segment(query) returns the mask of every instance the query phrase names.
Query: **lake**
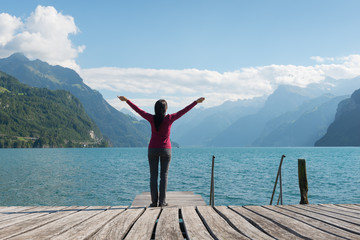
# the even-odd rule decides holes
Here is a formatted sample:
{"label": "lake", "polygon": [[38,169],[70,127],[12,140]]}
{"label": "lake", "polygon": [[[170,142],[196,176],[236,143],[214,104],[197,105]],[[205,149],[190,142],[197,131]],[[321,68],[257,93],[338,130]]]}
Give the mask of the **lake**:
{"label": "lake", "polygon": [[[284,204],[299,204],[300,198],[297,169],[298,158],[306,159],[309,193],[308,191],[309,203],[315,204],[322,203],[360,203],[360,148],[356,147],[342,148],[289,148],[173,148],[169,174],[168,191],[191,191],[202,196],[208,204],[209,200],[212,155],[215,155],[215,205],[265,205],[269,204],[281,156],[286,155],[282,169],[283,195]],[[132,201],[136,195],[149,190],[149,171],[147,159],[147,148],[100,148],[96,149],[0,149],[0,206],[27,205],[131,205]]]}

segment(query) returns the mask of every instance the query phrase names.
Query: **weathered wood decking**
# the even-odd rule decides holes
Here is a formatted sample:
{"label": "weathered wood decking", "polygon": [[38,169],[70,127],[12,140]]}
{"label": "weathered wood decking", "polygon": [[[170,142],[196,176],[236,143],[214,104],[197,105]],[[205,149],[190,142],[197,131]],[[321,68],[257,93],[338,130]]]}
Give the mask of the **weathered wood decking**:
{"label": "weathered wood decking", "polygon": [[[186,192],[167,192],[166,199],[167,203],[171,206],[205,206],[206,204],[201,195],[197,195],[190,191]],[[141,194],[136,196],[131,206],[147,206],[151,203],[151,199],[150,192],[144,192]]]}
{"label": "weathered wood decking", "polygon": [[264,239],[360,239],[360,204],[293,205],[273,206],[217,206],[213,208],[209,206],[171,206],[164,208],[157,208],[114,206],[78,206],[66,207],[62,206],[46,207],[0,207],[0,239],[126,239]]}

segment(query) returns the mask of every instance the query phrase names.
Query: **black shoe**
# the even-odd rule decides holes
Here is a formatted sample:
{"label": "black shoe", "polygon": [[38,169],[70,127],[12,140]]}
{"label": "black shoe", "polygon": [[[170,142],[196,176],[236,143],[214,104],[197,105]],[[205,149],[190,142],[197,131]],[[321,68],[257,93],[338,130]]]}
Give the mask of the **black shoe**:
{"label": "black shoe", "polygon": [[148,206],[151,207],[157,207],[157,203],[152,203]]}
{"label": "black shoe", "polygon": [[168,203],[164,202],[166,203],[161,203],[160,202],[159,207],[164,207],[168,206]]}

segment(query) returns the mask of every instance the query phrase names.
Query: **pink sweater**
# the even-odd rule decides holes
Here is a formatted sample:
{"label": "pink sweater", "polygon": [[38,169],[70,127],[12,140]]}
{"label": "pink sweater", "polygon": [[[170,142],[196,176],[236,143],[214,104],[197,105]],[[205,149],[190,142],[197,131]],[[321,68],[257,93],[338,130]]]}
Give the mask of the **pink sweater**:
{"label": "pink sweater", "polygon": [[156,130],[154,122],[154,115],[153,115],[142,110],[129,100],[127,100],[127,104],[135,111],[141,116],[149,122],[151,126],[151,132],[152,132],[150,141],[149,146],[149,148],[171,148],[170,135],[171,127],[174,121],[178,119],[194,107],[197,103],[196,101],[195,101],[183,109],[179,111],[176,113],[166,115],[163,120],[159,128],[159,131]]}

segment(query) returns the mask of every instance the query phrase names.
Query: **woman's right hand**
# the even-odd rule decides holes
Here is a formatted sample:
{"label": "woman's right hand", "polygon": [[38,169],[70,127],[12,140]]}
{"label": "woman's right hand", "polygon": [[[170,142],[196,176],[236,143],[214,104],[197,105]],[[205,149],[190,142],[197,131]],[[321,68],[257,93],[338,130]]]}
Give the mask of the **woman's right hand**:
{"label": "woman's right hand", "polygon": [[127,101],[128,99],[124,96],[118,96],[118,98],[122,101]]}
{"label": "woman's right hand", "polygon": [[200,98],[196,100],[197,103],[201,103],[206,99],[203,97]]}

